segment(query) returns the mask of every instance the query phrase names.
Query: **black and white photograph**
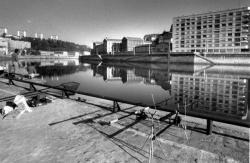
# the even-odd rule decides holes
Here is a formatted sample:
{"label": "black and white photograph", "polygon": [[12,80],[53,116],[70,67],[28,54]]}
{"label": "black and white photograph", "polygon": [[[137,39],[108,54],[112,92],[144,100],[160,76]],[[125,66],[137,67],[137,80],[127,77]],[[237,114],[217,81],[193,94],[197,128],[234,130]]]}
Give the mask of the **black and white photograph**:
{"label": "black and white photograph", "polygon": [[250,163],[250,32],[250,0],[244,0],[0,0],[0,163]]}

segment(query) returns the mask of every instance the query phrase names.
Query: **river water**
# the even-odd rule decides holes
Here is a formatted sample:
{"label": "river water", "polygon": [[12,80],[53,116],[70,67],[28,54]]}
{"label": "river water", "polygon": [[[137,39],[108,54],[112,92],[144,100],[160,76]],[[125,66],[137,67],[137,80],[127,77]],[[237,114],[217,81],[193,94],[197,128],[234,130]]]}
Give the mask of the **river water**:
{"label": "river water", "polygon": [[[32,64],[45,82],[50,85],[59,85],[63,83],[74,81],[80,83],[78,90],[84,92],[114,98],[130,102],[153,106],[155,105],[162,110],[173,111],[177,109],[183,114],[203,118],[244,126],[250,126],[250,115],[248,106],[250,99],[249,93],[250,85],[250,67],[238,66],[217,66],[197,65],[153,64],[131,63],[119,63],[115,62],[109,63],[95,62],[81,63],[77,60],[32,60],[28,61],[20,61],[20,65],[24,70],[29,62]],[[9,62],[0,62],[1,65]]]}

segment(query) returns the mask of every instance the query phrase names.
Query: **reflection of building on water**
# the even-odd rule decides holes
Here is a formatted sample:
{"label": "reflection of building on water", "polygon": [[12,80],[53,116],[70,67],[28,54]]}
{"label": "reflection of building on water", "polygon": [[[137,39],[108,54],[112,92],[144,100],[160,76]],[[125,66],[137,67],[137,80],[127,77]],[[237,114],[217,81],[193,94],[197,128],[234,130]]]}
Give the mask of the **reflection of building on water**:
{"label": "reflection of building on water", "polygon": [[[183,102],[187,99],[187,103],[191,103],[195,102],[194,108],[196,111],[207,112],[215,112],[235,117],[239,117],[245,119],[247,115],[247,102],[248,90],[249,80],[243,79],[238,78],[240,77],[234,77],[230,75],[226,76],[217,75],[209,76],[198,76],[174,74],[172,76],[172,93],[175,98],[175,102]],[[199,101],[197,103],[194,101]]]}
{"label": "reflection of building on water", "polygon": [[79,64],[79,60],[77,59],[73,59],[69,60],[41,60],[41,64],[39,65],[44,66],[50,66],[57,65],[59,64],[64,66],[73,65],[78,66]]}
{"label": "reflection of building on water", "polygon": [[121,74],[118,74],[118,70],[114,68],[110,67],[107,67],[107,74],[106,72],[107,77],[106,77],[108,81],[116,81],[116,80],[120,81],[122,79],[119,75]]}
{"label": "reflection of building on water", "polygon": [[108,82],[109,81],[122,81],[124,83],[139,83],[144,80],[143,79],[142,77],[137,77],[135,74],[134,70],[130,70],[122,69],[111,67],[107,67],[107,74],[106,72],[107,78],[106,76]]}
{"label": "reflection of building on water", "polygon": [[51,79],[52,81],[56,80],[57,82],[59,79],[59,77],[57,76],[52,76]]}
{"label": "reflection of building on water", "polygon": [[171,76],[169,72],[167,71],[162,71],[146,69],[136,69],[135,72],[136,75],[139,76],[143,77],[144,78],[144,82],[145,84],[156,85],[160,85],[163,89],[168,90],[172,89],[171,88],[170,82]]}
{"label": "reflection of building on water", "polygon": [[152,85],[160,85],[163,89],[168,90],[172,89],[171,88],[170,81],[170,77],[168,72],[164,71],[153,71],[149,69],[128,69],[113,67],[98,66],[96,67],[92,67],[93,69],[93,75],[98,77],[97,73],[98,74],[102,75],[104,80],[107,81],[122,81],[122,82],[127,84],[136,83],[142,83]]}

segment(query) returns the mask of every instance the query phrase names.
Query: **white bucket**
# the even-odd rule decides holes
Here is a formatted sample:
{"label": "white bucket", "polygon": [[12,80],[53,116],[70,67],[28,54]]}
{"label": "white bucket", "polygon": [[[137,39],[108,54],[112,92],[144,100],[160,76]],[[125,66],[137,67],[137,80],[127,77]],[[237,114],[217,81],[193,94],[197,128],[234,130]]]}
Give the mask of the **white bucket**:
{"label": "white bucket", "polygon": [[18,107],[19,109],[24,110],[29,112],[33,112],[32,111],[29,106],[28,106],[26,102],[26,98],[25,97],[21,95],[17,95],[14,100],[14,102]]}
{"label": "white bucket", "polygon": [[3,111],[2,110],[3,115],[6,115],[12,111],[13,111],[13,108],[9,106],[4,106]]}

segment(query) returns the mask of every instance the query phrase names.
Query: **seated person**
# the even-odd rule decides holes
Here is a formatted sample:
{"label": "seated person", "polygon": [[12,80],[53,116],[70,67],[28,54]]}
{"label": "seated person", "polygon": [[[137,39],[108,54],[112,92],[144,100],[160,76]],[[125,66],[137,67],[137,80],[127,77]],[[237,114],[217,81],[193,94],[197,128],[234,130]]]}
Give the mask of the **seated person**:
{"label": "seated person", "polygon": [[37,73],[35,67],[33,63],[30,64],[29,62],[27,68],[28,74],[36,74]]}

